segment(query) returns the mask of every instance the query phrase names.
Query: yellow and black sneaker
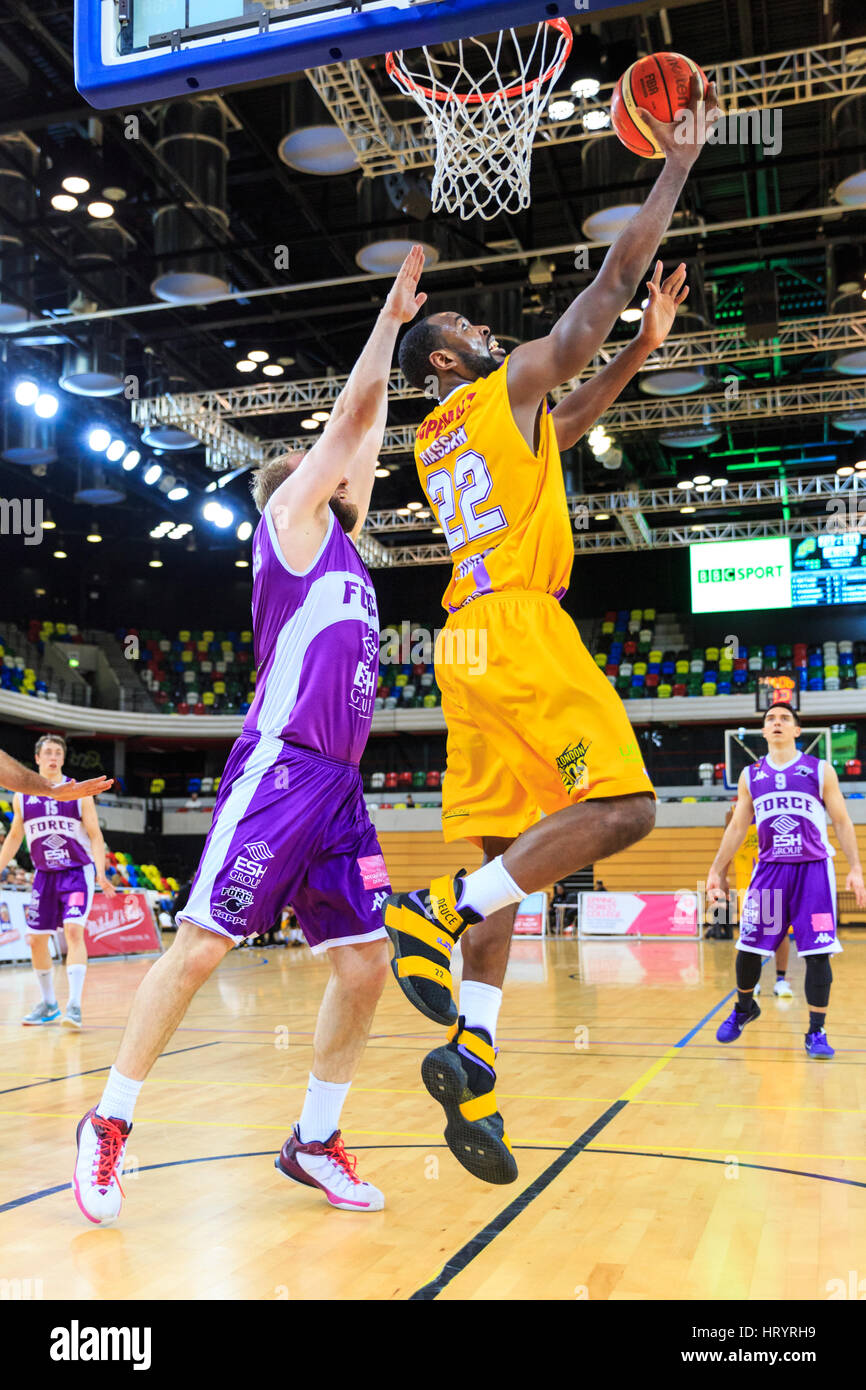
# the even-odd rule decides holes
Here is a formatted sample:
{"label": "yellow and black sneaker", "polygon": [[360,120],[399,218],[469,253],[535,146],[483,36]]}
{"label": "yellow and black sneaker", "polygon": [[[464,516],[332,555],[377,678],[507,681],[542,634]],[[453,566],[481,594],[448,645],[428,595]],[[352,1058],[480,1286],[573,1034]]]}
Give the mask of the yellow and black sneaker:
{"label": "yellow and black sneaker", "polygon": [[450,962],[454,943],[468,927],[481,920],[480,915],[469,909],[457,907],[466,870],[462,870],[455,878],[444,876],[433,881],[429,890],[395,894],[387,898],[384,907],[384,924],[395,950],[391,968],[400,987],[416,1008],[430,1020],[448,1026],[456,1022],[457,1010],[454,1003]]}
{"label": "yellow and black sneaker", "polygon": [[496,1055],[488,1033],[481,1029],[468,1030],[461,1016],[449,1033],[446,1045],[438,1047],[424,1058],[421,1069],[422,1079],[429,1093],[443,1105],[447,1119],[444,1139],[456,1159],[474,1176],[485,1182],[503,1185],[515,1181],[518,1171],[501,1115],[498,1111],[494,1090],[496,1077],[493,1067]]}

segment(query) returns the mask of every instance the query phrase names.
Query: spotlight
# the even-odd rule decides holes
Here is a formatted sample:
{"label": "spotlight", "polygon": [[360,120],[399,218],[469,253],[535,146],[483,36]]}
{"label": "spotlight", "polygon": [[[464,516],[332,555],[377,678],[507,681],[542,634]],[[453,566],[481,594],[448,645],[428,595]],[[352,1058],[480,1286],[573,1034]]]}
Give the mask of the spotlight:
{"label": "spotlight", "polygon": [[51,199],[51,206],[56,210],[63,212],[70,212],[75,210],[78,206],[78,199],[70,194],[66,193],[57,193]]}
{"label": "spotlight", "polygon": [[411,510],[407,505],[406,507],[398,508],[397,510],[397,514],[403,516],[407,516],[411,515]]}
{"label": "spotlight", "polygon": [[582,117],[582,123],[585,130],[589,132],[594,132],[603,130],[608,128],[610,124],[610,116],[608,111],[602,108],[592,108],[584,113]]}
{"label": "spotlight", "polygon": [[693,506],[685,506],[680,508],[680,514],[693,514],[697,509]]}
{"label": "spotlight", "polygon": [[141,456],[139,451],[133,449],[126,454],[122,462],[122,470],[130,472],[135,469],[140,461]]}
{"label": "spotlight", "polygon": [[436,526],[431,529],[432,534],[443,534],[443,530],[440,526]]}
{"label": "spotlight", "polygon": [[255,350],[248,353],[248,360],[249,360],[255,363],[259,363],[267,361],[269,357],[269,353],[264,350]]}
{"label": "spotlight", "polygon": [[57,396],[51,392],[43,392],[38,395],[34,408],[36,415],[44,419],[52,419],[57,412],[59,404],[59,400]]}
{"label": "spotlight", "polygon": [[89,447],[96,452],[104,452],[108,447],[111,441],[111,436],[108,430],[101,427],[97,427],[91,431],[88,440]]}
{"label": "spotlight", "polygon": [[702,485],[710,483],[710,475],[702,474],[695,474],[693,481],[695,486],[698,487]]}
{"label": "spotlight", "polygon": [[592,99],[596,97],[600,89],[600,82],[596,77],[586,76],[577,79],[571,83],[570,88],[571,94],[580,99]]}
{"label": "spotlight", "polygon": [[268,363],[263,366],[263,373],[268,376],[275,377],[282,376],[284,373],[284,367],[276,363]]}
{"label": "spotlight", "polygon": [[22,379],[16,383],[14,390],[14,398],[17,404],[24,406],[30,406],[34,405],[39,396],[40,391],[37,383],[29,379]]}
{"label": "spotlight", "polygon": [[319,422],[313,418],[308,418],[301,420],[301,428],[308,430],[315,430],[318,426]]}
{"label": "spotlight", "polygon": [[575,108],[575,103],[567,98],[559,98],[549,103],[548,112],[551,119],[555,121],[562,121],[570,118],[574,114]]}
{"label": "spotlight", "polygon": [[380,467],[375,470],[375,477],[381,479],[387,478],[390,474],[387,468]]}
{"label": "spotlight", "polygon": [[113,439],[106,450],[106,456],[109,461],[116,462],[123,458],[126,452],[126,446],[125,441],[118,439]]}
{"label": "spotlight", "polygon": [[114,208],[112,204],[101,200],[95,200],[87,205],[87,210],[90,216],[98,220],[104,220],[110,218],[114,212]]}
{"label": "spotlight", "polygon": [[239,372],[246,373],[254,371],[256,367],[256,363],[249,359],[242,359],[236,362],[236,368]]}
{"label": "spotlight", "polygon": [[42,524],[43,530],[50,529],[56,529],[56,523],[51,515],[50,511],[46,511],[44,517]]}
{"label": "spotlight", "polygon": [[328,411],[320,410],[312,412],[311,418],[321,423],[327,422],[330,417],[330,412]]}
{"label": "spotlight", "polygon": [[219,506],[219,515],[214,518],[214,523],[221,529],[226,529],[234,522],[234,513],[228,507]]}
{"label": "spotlight", "polygon": [[253,532],[253,527],[251,521],[244,521],[238,526],[236,534],[238,540],[243,542],[249,539]]}
{"label": "spotlight", "polygon": [[695,482],[695,490],[698,492],[707,492],[712,489],[713,484],[708,480],[704,482]]}
{"label": "spotlight", "polygon": [[63,189],[72,194],[82,194],[88,192],[91,186],[89,180],[80,176],[67,176],[62,181],[61,185]]}
{"label": "spotlight", "polygon": [[610,514],[605,512],[596,513],[596,521],[606,521],[610,519]]}
{"label": "spotlight", "polygon": [[726,478],[715,478],[711,480],[711,486],[714,488],[718,488],[727,486],[729,480]]}
{"label": "spotlight", "polygon": [[152,557],[149,563],[149,567],[154,568],[159,568],[163,566],[163,563],[159,556],[158,550],[154,549]]}
{"label": "spotlight", "polygon": [[677,489],[686,490],[690,490],[694,485],[693,480],[681,480],[676,483]]}
{"label": "spotlight", "polygon": [[249,561],[245,558],[238,558],[235,562],[235,567],[241,568],[245,568],[249,567]]}
{"label": "spotlight", "polygon": [[57,549],[53,554],[54,558],[61,559],[67,558],[67,552],[61,549]]}
{"label": "spotlight", "polygon": [[423,505],[421,502],[415,501],[409,501],[407,504],[407,508],[411,511],[420,511]]}
{"label": "spotlight", "polygon": [[182,539],[186,534],[186,532],[182,526],[178,526],[167,532],[167,538],[174,540]]}
{"label": "spotlight", "polygon": [[98,525],[95,520],[90,527],[86,539],[89,543],[100,543],[102,539]]}
{"label": "spotlight", "polygon": [[855,470],[853,466],[848,465],[844,465],[837,468],[836,471],[837,476],[846,477],[853,475]]}
{"label": "spotlight", "polygon": [[183,500],[189,496],[189,489],[182,484],[178,484],[171,489],[167,495],[169,501],[175,502]]}
{"label": "spotlight", "polygon": [[146,471],[143,476],[143,480],[146,485],[152,485],[156,483],[162,475],[163,471],[161,465],[154,463]]}
{"label": "spotlight", "polygon": [[866,455],[863,458],[855,461],[854,465],[855,469],[860,470],[866,470]]}
{"label": "spotlight", "polygon": [[621,321],[625,323],[630,323],[638,321],[642,318],[642,313],[641,309],[635,306],[630,306],[623,310],[619,316]]}

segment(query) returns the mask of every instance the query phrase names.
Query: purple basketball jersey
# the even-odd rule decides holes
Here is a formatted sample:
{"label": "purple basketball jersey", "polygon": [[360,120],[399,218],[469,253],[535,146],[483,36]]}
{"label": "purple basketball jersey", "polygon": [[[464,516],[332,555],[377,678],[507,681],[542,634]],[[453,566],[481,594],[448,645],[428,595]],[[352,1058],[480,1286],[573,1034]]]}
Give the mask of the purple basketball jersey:
{"label": "purple basketball jersey", "polygon": [[80,801],[59,802],[46,796],[20,794],[20,800],[27,844],[34,868],[38,870],[58,871],[93,863],[89,836],[83,826]]}
{"label": "purple basketball jersey", "polygon": [[759,845],[760,863],[799,863],[826,859],[835,855],[827,834],[827,817],[823,802],[824,760],[798,753],[793,760],[779,768],[765,756],[748,768],[749,789],[753,800]]}
{"label": "purple basketball jersey", "polygon": [[282,554],[274,520],[267,505],[253,539],[253,584],[252,611],[257,673],[256,695],[244,723],[244,733],[272,736],[345,763],[358,764],[369,734],[378,676],[379,639],[377,601],[370,576],[356,549],[330,511],[327,535],[312,565],[304,573],[291,570]]}

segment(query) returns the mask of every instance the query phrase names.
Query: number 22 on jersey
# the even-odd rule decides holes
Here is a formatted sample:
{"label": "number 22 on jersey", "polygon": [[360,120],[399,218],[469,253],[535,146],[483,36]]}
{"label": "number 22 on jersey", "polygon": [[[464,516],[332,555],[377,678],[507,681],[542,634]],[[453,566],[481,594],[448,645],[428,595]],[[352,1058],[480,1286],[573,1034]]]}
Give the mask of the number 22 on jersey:
{"label": "number 22 on jersey", "polygon": [[454,459],[453,476],[449,469],[438,469],[427,477],[427,490],[451,553],[478,539],[507,528],[507,521],[501,507],[494,506],[482,511],[477,509],[490,495],[492,481],[484,457],[475,450],[465,450]]}

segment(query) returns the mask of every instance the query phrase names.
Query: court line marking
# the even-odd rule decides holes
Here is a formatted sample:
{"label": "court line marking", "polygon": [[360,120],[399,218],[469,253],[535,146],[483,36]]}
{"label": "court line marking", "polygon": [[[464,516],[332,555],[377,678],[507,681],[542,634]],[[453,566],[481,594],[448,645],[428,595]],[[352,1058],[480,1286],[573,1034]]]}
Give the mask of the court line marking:
{"label": "court line marking", "polygon": [[[602,1148],[587,1148],[585,1152],[591,1154],[601,1154],[611,1156],[639,1156],[663,1158],[679,1161],[686,1161],[706,1163],[718,1166],[727,1166],[727,1160],[701,1157],[693,1157],[689,1154],[669,1153],[662,1151],[625,1150]],[[818,1180],[866,1188],[866,1181],[843,1177],[835,1175],[821,1174],[763,1164],[742,1163],[738,1161],[738,1167],[756,1171],[775,1172],[798,1176],[804,1176]]]}
{"label": "court line marking", "polygon": [[[101,1066],[73,1073],[52,1077],[30,1082],[20,1086],[10,1087],[0,1090],[0,1096],[44,1085],[84,1076],[110,1071],[112,1063],[108,1063]],[[173,1056],[193,1050],[197,1050],[217,1045],[218,1040],[192,1045],[160,1054],[161,1057]],[[0,1112],[1,1113],[14,1113],[12,1112]]]}
{"label": "court line marking", "polygon": [[529,1206],[596,1137],[658,1073],[737,992],[733,989],[661,1058],[657,1060],[562,1154],[547,1167],[538,1178],[444,1264],[435,1278],[411,1294],[409,1301],[432,1301]]}
{"label": "court line marking", "polygon": [[[265,1151],[255,1151],[240,1153],[234,1153],[166,1161],[155,1164],[143,1165],[134,1170],[136,1174],[173,1167],[243,1158],[262,1157],[274,1158],[274,1150],[270,1149]],[[0,1214],[13,1210],[41,1199],[72,1189],[72,1183],[68,1182],[34,1192],[0,1205]],[[422,1144],[372,1145],[355,1145],[357,1151],[380,1151],[439,1148],[444,1150],[447,1146],[441,1140],[440,1135],[440,1143],[433,1145]],[[562,1146],[549,1144],[548,1148],[559,1152]],[[514,1145],[518,1148],[526,1147],[522,1145]]]}

